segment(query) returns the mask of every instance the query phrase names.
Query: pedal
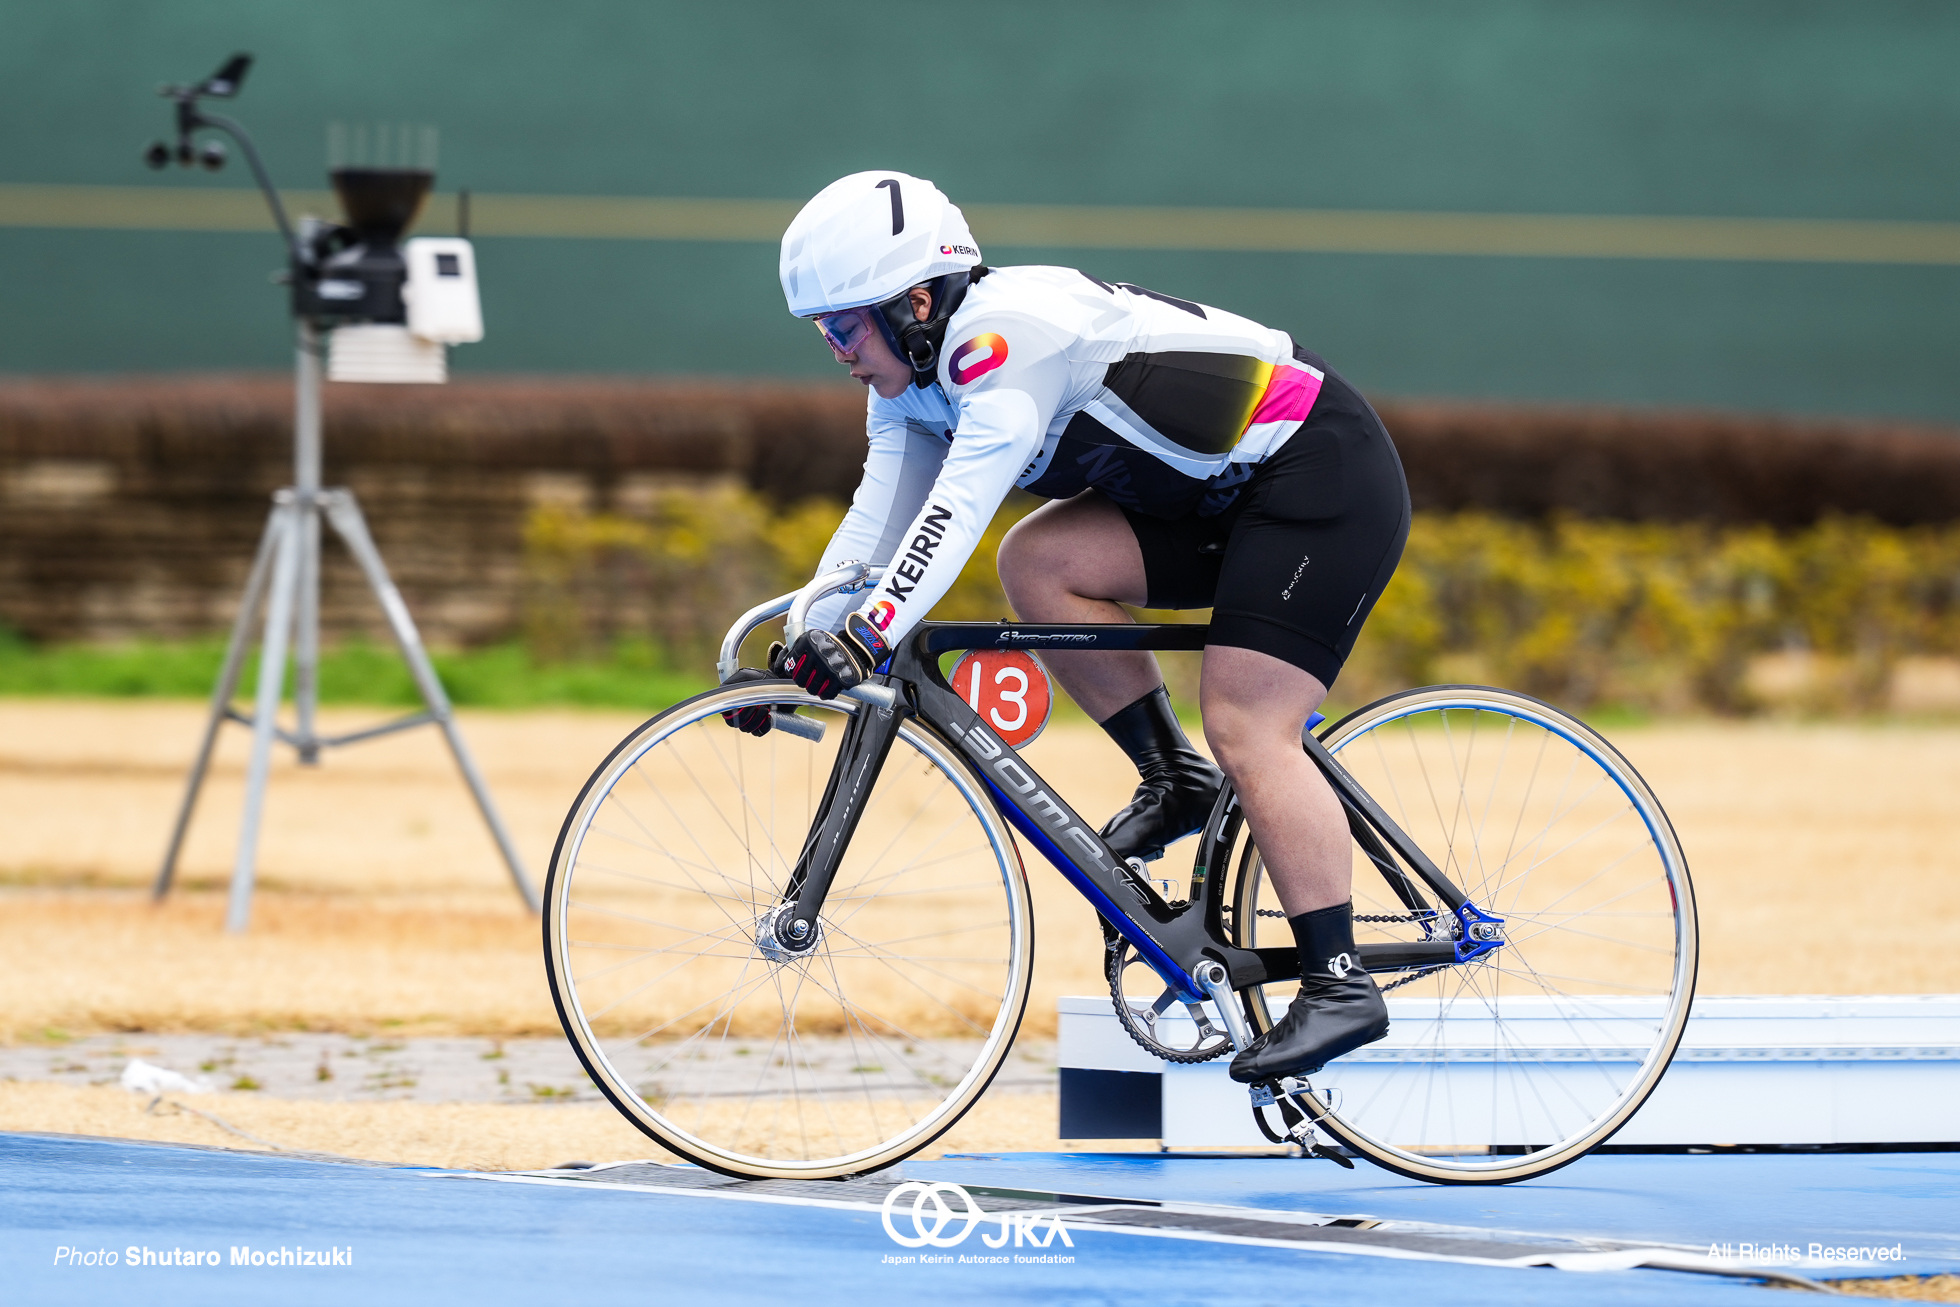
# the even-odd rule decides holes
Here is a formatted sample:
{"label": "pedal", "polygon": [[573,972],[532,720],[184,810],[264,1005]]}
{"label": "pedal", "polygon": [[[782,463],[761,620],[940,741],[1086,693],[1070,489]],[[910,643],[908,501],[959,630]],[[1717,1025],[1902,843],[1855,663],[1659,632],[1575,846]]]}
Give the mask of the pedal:
{"label": "pedal", "polygon": [[1166,902],[1178,901],[1182,887],[1177,879],[1152,874],[1149,864],[1162,858],[1165,851],[1159,850],[1147,857],[1129,857],[1124,860],[1125,864],[1139,881],[1147,881]]}
{"label": "pedal", "polygon": [[[1310,1113],[1302,1110],[1299,1096],[1309,1090],[1306,1081],[1298,1077],[1286,1077],[1277,1082],[1278,1094],[1274,1092],[1275,1082],[1263,1082],[1248,1087],[1256,1124],[1268,1139],[1276,1143],[1290,1143],[1301,1149],[1303,1155],[1334,1162],[1345,1169],[1354,1169],[1354,1163],[1337,1148],[1322,1143],[1315,1131]],[[1284,1135],[1276,1134],[1266,1122],[1261,1109],[1275,1105],[1279,1109],[1285,1130]]]}
{"label": "pedal", "polygon": [[[1257,1082],[1249,1086],[1252,1107],[1274,1106],[1276,1101],[1272,1088],[1274,1081]],[[1305,1092],[1311,1087],[1301,1077],[1287,1076],[1280,1079],[1277,1083],[1281,1093],[1289,1097]]]}

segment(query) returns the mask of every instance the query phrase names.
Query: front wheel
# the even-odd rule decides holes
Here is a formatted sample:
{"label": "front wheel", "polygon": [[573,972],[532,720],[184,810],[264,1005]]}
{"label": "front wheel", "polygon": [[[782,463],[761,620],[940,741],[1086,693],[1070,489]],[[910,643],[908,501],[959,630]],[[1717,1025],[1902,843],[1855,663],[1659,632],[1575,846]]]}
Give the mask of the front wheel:
{"label": "front wheel", "polygon": [[[1482,687],[1444,686],[1394,695],[1347,716],[1321,737],[1341,764],[1479,910],[1499,919],[1496,946],[1468,960],[1427,970],[1382,972],[1392,1029],[1385,1039],[1337,1060],[1310,1078],[1325,1129],[1351,1150],[1401,1175],[1442,1183],[1502,1183],[1538,1176],[1576,1160],[1623,1126],[1658,1084],[1683,1034],[1694,986],[1699,935],[1686,860],[1660,804],[1631,764],[1595,732],[1570,716],[1527,696]],[[1353,896],[1357,944],[1460,941],[1464,924],[1426,888],[1400,891],[1356,845]],[[1290,932],[1255,844],[1246,841],[1230,891],[1230,928],[1242,946],[1290,944]],[[1291,995],[1269,985],[1246,993],[1248,1016],[1263,1031]]]}
{"label": "front wheel", "polygon": [[[1025,1009],[1032,966],[1032,925],[1025,874],[1010,833],[980,782],[948,744],[914,720],[902,725],[820,912],[814,943],[794,953],[779,943],[772,925],[829,780],[850,717],[869,710],[850,700],[818,701],[782,683],[753,683],[714,690],[665,711],[630,735],[589,780],[563,825],[544,894],[545,963],[564,1030],[594,1082],[632,1123],[674,1152],[727,1175],[819,1179],[887,1167],[932,1142],[976,1102],[1006,1056]],[[721,713],[761,703],[794,708],[804,732],[775,729],[759,739],[727,727]]]}

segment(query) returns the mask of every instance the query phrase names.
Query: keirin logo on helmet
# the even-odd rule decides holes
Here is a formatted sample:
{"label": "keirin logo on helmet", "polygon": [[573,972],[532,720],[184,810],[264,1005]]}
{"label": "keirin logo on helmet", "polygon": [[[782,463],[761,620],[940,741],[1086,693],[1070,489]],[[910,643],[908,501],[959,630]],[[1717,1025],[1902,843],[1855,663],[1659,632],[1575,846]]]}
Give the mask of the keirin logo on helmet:
{"label": "keirin logo on helmet", "polygon": [[[890,1239],[906,1248],[959,1246],[972,1232],[975,1226],[991,1219],[1000,1222],[999,1234],[982,1233],[980,1241],[990,1248],[1003,1248],[1011,1237],[1015,1246],[1047,1247],[1058,1237],[1066,1247],[1075,1247],[1058,1212],[985,1213],[961,1185],[945,1182],[907,1181],[891,1188],[881,1206],[881,1221]],[[896,1221],[902,1199],[912,1199]],[[957,1209],[946,1201],[950,1196],[958,1205]],[[957,1233],[949,1232],[948,1227],[958,1224]],[[901,1232],[901,1226],[910,1226],[909,1233]]]}
{"label": "keirin logo on helmet", "polygon": [[1008,344],[1003,337],[995,333],[984,333],[960,345],[950,355],[949,373],[954,385],[964,385],[1003,365],[1009,354]]}

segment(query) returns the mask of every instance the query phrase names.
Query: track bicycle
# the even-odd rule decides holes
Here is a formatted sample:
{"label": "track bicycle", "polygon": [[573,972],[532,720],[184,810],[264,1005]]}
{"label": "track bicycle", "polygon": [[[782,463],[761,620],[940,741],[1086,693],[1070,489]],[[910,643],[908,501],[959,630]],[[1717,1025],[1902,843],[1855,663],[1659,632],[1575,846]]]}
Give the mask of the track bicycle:
{"label": "track bicycle", "polygon": [[[1030,893],[1015,834],[1053,865],[1102,916],[1113,1010],[1132,1039],[1167,1062],[1203,1062],[1243,1047],[1282,1012],[1299,963],[1287,923],[1229,785],[1197,838],[1187,886],[1113,854],[1057,788],[1037,774],[945,679],[941,656],[974,648],[1202,650],[1206,626],[921,623],[878,676],[827,702],[778,679],[728,683],[744,639],[780,614],[792,640],[818,597],[875,584],[878,570],[852,563],[744,614],[722,644],[721,687],[670,707],[630,734],[588,779],[561,828],[546,887],[543,942],[551,988],[564,1029],[594,1083],[632,1123],[673,1152],[723,1174],[758,1178],[834,1178],[876,1171],[921,1150],[969,1111],[1002,1068],[1026,1007],[1034,956]],[[1661,805],[1633,767],[1598,734],[1554,706],[1480,686],[1433,686],[1390,696],[1333,722],[1310,721],[1301,745],[1336,789],[1352,828],[1358,960],[1386,991],[1391,1033],[1310,1075],[1250,1087],[1251,1107],[1268,1137],[1339,1161],[1357,1155],[1404,1176],[1442,1183],[1506,1183],[1552,1172],[1609,1139],[1654,1091],[1684,1032],[1697,968],[1697,921],[1687,865]],[[729,728],[723,713],[767,704],[775,728],[759,738]]]}

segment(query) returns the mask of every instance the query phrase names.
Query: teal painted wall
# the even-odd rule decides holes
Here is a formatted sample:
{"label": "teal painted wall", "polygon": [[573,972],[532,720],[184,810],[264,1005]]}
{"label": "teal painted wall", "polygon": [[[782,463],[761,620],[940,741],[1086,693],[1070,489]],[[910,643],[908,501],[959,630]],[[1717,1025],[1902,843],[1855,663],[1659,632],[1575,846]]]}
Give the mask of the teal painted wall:
{"label": "teal painted wall", "polygon": [[[260,58],[234,111],[252,127],[281,186],[320,187],[327,120],[427,120],[443,128],[442,186],[515,193],[801,198],[847,170],[890,166],[929,176],[962,202],[1209,206],[1960,221],[1960,6],[1933,2],[1380,0],[1370,3],[742,3],[294,0],[0,0],[0,183],[243,185],[241,167],[213,179],[143,170],[137,151],[167,125],[156,83],[202,76],[235,48]],[[1216,303],[1286,328],[1365,388],[1384,393],[1746,408],[1960,421],[1960,266],[990,248],[991,262],[1061,262]],[[452,355],[457,370],[823,375],[833,368],[812,331],[783,314],[768,244],[484,238],[480,254],[490,338]],[[0,227],[0,373],[279,367],[288,358],[281,296],[264,278],[280,255],[270,235],[72,230]]]}

